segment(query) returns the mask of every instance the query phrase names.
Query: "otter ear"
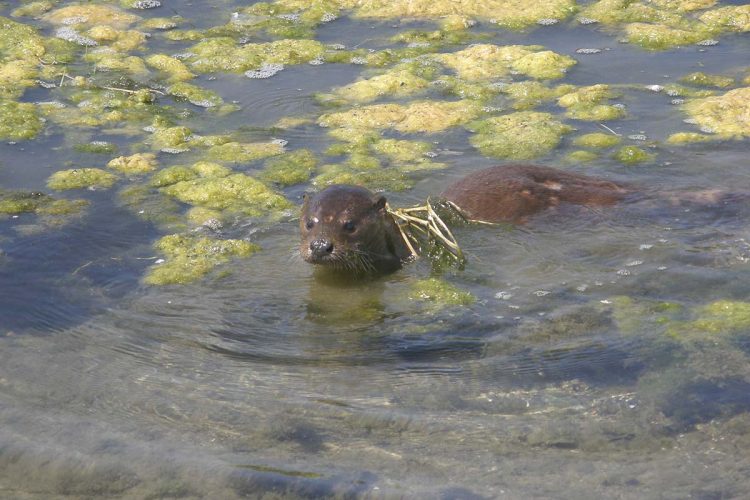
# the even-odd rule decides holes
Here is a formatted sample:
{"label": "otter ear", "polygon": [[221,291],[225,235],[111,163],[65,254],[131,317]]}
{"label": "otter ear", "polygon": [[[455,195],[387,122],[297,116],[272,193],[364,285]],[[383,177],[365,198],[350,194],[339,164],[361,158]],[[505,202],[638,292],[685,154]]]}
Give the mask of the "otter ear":
{"label": "otter ear", "polygon": [[380,212],[384,212],[385,210],[386,205],[387,201],[385,197],[385,196],[380,195],[376,195],[374,198],[373,208],[377,211]]}
{"label": "otter ear", "polygon": [[309,193],[305,192],[304,192],[302,196],[303,200],[303,210],[306,208],[309,202],[310,198],[311,197]]}

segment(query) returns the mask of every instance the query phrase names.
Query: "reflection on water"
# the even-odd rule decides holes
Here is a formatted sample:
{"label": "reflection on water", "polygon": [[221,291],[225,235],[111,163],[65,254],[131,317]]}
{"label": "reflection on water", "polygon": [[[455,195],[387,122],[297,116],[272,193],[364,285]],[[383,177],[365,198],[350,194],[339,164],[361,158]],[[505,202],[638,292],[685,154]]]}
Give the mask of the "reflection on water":
{"label": "reflection on water", "polygon": [[[224,237],[251,237],[264,249],[224,277],[216,275],[190,285],[155,288],[140,284],[145,269],[157,258],[151,245],[161,232],[122,208],[106,193],[86,192],[95,208],[67,226],[48,228],[31,214],[0,219],[0,491],[3,497],[229,498],[260,497],[591,498],[731,498],[749,492],[747,448],[750,444],[750,380],[748,312],[736,308],[714,331],[693,312],[719,299],[747,301],[749,290],[747,207],[674,206],[646,201],[606,210],[581,210],[543,215],[525,228],[461,227],[455,233],[470,257],[467,270],[446,273],[446,279],[477,297],[471,306],[443,308],[409,299],[410,286],[432,272],[423,259],[392,275],[368,282],[340,283],[316,274],[296,256],[297,222],[289,219],[271,228],[240,219],[219,230]],[[312,94],[354,81],[361,70],[353,65],[293,67],[266,81],[223,75],[204,83],[228,101],[242,102],[244,110],[227,116],[186,118],[203,134],[240,128],[322,152],[331,141],[315,124],[286,131],[264,130],[284,116],[316,118],[323,110]],[[705,53],[693,48],[653,54],[619,44],[606,32],[560,26],[518,34],[499,33],[497,43],[539,43],[566,55],[583,46],[610,47],[611,52],[581,57],[569,83],[659,83],[704,64],[706,72],[731,71],[747,48],[747,38],[729,37]],[[749,186],[747,141],[659,149],[659,164],[626,168],[605,157],[589,171],[639,185],[649,192],[712,187],[732,191]],[[0,187],[39,190],[58,164],[88,160],[53,136],[31,142],[0,145]],[[393,205],[416,203],[478,165],[492,164],[468,145],[464,130],[434,136],[450,169],[422,176],[412,192],[388,194]],[[610,124],[616,131],[661,140],[679,127],[682,116],[667,96],[627,91],[624,97],[631,119]],[[394,27],[341,19],[320,29],[320,40],[353,46],[393,33]],[[232,9],[221,1],[206,16],[208,27],[223,21]],[[179,14],[201,22],[203,10],[179,1]],[[295,202],[305,187],[296,186],[284,192]],[[708,331],[708,338],[680,334],[693,328]],[[581,131],[600,129],[595,123],[577,123]],[[168,164],[191,163],[188,154]],[[563,156],[539,160],[555,165]]]}

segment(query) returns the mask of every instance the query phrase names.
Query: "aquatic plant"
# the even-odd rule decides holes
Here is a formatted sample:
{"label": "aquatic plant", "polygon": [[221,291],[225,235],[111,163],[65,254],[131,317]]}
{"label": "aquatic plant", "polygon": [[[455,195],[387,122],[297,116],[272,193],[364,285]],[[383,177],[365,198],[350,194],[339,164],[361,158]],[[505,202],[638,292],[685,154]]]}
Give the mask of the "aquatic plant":
{"label": "aquatic plant", "polygon": [[517,159],[530,159],[546,154],[558,146],[563,135],[572,131],[572,127],[563,124],[555,119],[552,114],[527,111],[523,111],[501,116],[494,117],[472,123],[471,128],[475,133],[470,140],[473,145],[486,155],[498,158]]}
{"label": "aquatic plant", "polygon": [[98,168],[77,168],[57,171],[50,176],[47,181],[48,187],[55,190],[68,190],[72,189],[97,188],[105,189],[110,187],[117,181],[117,176]]}
{"label": "aquatic plant", "polygon": [[469,292],[461,289],[443,279],[437,278],[427,278],[429,279],[419,280],[413,283],[410,289],[409,298],[413,300],[418,300],[431,302],[440,307],[457,306],[467,306],[474,303],[477,299]]}
{"label": "aquatic plant", "polygon": [[155,248],[166,256],[165,262],[152,265],[144,279],[145,283],[155,285],[185,284],[196,280],[206,275],[217,266],[227,262],[234,257],[247,257],[260,250],[258,245],[242,240],[222,240],[177,234],[164,236],[154,244]]}
{"label": "aquatic plant", "polygon": [[697,125],[701,126],[702,131],[713,133],[726,138],[735,138],[750,137],[750,86],[732,90],[720,95],[690,100],[683,105],[683,109],[688,113]]}

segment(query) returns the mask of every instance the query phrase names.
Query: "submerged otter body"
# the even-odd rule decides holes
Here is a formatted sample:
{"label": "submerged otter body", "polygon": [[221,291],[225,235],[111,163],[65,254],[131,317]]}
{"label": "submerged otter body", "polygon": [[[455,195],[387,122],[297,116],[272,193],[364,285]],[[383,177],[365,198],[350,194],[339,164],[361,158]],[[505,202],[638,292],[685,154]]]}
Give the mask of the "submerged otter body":
{"label": "submerged otter body", "polygon": [[[397,270],[410,253],[403,241],[396,224],[385,208],[386,199],[361,187],[335,184],[310,197],[305,198],[300,223],[302,238],[300,251],[304,260],[336,269],[358,273],[385,273]],[[512,164],[484,169],[470,174],[451,185],[443,192],[442,197],[457,206],[469,219],[478,221],[523,223],[532,215],[563,203],[588,206],[605,206],[615,204],[631,192],[628,188],[605,180],[534,165]]]}
{"label": "submerged otter body", "polygon": [[533,165],[511,164],[487,168],[468,175],[451,185],[443,192],[442,197],[456,205],[469,219],[487,222],[502,222],[523,223],[532,215],[563,203],[587,206],[606,206],[616,204],[632,191],[626,187],[603,179],[561,171],[553,168]]}

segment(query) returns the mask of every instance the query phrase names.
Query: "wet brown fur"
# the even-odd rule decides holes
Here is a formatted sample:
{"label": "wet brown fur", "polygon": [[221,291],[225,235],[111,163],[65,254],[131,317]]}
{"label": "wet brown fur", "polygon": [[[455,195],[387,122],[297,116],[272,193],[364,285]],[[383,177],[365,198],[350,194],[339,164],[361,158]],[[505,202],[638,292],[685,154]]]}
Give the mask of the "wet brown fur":
{"label": "wet brown fur", "polygon": [[[391,272],[400,268],[403,260],[409,256],[409,252],[400,236],[397,226],[392,217],[387,213],[385,197],[374,194],[362,187],[345,185],[333,185],[314,195],[305,197],[300,223],[301,239],[300,252],[304,260],[311,263],[324,265],[333,269],[356,274],[374,274]],[[330,251],[315,250],[316,247],[325,247],[330,244]]]}
{"label": "wet brown fur", "polygon": [[[348,273],[361,274],[376,274],[398,270],[410,253],[402,239],[395,222],[385,207],[385,198],[361,187],[345,185],[333,185],[314,195],[305,197],[300,222],[301,239],[300,252],[304,260]],[[531,215],[563,203],[590,206],[603,206],[615,204],[631,192],[628,188],[605,180],[535,165],[512,164],[488,168],[470,174],[448,187],[441,196],[457,205],[468,218],[476,221],[524,223]]]}
{"label": "wet brown fur", "polygon": [[622,200],[630,191],[627,187],[602,179],[567,172],[547,167],[522,164],[511,164],[487,168],[465,176],[447,188],[441,196],[457,205],[470,219],[488,222],[502,222],[523,223],[532,215],[563,203],[588,206],[604,206],[613,205]]}

